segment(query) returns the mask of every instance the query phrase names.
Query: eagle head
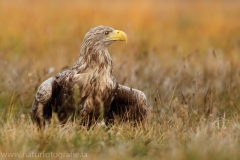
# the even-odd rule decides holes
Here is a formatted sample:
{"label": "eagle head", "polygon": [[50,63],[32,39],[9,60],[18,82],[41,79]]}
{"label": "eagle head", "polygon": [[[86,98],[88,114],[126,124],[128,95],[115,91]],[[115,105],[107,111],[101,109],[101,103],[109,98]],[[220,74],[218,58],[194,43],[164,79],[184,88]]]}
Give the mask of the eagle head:
{"label": "eagle head", "polygon": [[94,28],[91,28],[86,34],[84,38],[83,43],[84,45],[90,47],[90,48],[93,47],[100,49],[105,49],[111,44],[115,41],[126,41],[127,43],[127,35],[122,31],[118,30],[114,30],[113,28],[106,26],[98,26]]}

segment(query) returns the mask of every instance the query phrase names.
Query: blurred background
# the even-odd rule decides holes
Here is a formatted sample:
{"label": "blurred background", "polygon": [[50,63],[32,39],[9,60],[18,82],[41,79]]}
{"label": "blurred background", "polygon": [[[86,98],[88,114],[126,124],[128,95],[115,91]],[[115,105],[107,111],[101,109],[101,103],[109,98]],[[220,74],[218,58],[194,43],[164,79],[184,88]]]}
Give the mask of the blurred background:
{"label": "blurred background", "polygon": [[59,0],[48,1],[44,0],[33,1],[29,0],[0,0],[0,111],[14,104],[19,112],[29,112],[34,95],[41,82],[63,70],[72,66],[77,59],[84,35],[90,28],[100,25],[104,25],[124,31],[128,36],[128,43],[116,42],[108,48],[113,59],[114,69],[114,75],[120,83],[132,87],[137,88],[145,92],[152,107],[168,108],[169,102],[174,99],[176,103],[188,105],[200,112],[212,113],[217,109],[216,113],[238,111],[240,103],[240,27],[240,1],[235,0],[225,1],[192,1],[188,0],[178,1],[151,0],[145,1],[134,0],[130,1],[91,0],[93,1],[73,0],[69,1]]}

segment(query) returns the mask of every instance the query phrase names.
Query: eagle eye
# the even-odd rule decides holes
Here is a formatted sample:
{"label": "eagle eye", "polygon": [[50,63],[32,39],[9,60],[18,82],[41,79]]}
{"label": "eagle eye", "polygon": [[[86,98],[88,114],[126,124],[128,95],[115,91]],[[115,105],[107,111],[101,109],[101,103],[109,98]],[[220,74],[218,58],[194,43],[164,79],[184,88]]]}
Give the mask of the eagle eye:
{"label": "eagle eye", "polygon": [[109,33],[109,31],[104,32],[105,35],[108,35]]}

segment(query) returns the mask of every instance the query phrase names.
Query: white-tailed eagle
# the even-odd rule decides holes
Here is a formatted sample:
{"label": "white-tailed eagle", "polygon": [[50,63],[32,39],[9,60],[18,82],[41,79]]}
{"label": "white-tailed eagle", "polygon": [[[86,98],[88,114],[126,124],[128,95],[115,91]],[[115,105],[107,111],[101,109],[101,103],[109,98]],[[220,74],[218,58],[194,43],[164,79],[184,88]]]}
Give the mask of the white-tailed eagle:
{"label": "white-tailed eagle", "polygon": [[127,41],[127,35],[122,31],[113,29],[106,26],[98,26],[91,29],[86,34],[83,40],[79,57],[76,63],[68,70],[61,72],[55,76],[48,79],[41,84],[36,93],[32,106],[32,120],[41,128],[47,123],[49,123],[51,119],[53,111],[57,113],[60,122],[65,123],[70,117],[79,116],[82,121],[82,124],[89,126],[88,127],[92,125],[102,118],[108,124],[113,122],[115,115],[123,119],[121,120],[130,119],[141,122],[145,120],[147,113],[147,106],[148,106],[146,97],[144,93],[138,90],[127,87],[119,84],[112,74],[113,67],[112,60],[108,51],[107,47],[115,41]]}

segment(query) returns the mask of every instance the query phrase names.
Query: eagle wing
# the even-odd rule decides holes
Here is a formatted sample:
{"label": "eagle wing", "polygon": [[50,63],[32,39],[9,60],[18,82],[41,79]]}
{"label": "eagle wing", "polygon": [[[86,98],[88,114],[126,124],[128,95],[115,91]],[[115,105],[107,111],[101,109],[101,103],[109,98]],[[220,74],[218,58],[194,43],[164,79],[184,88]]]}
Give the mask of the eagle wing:
{"label": "eagle wing", "polygon": [[148,104],[147,103],[147,99],[145,94],[139,90],[135,89],[125,86],[119,84],[114,96],[114,98],[111,105],[111,109],[110,109],[106,123],[109,124],[114,123],[114,119],[115,117],[119,117],[121,121],[134,120],[134,122],[144,122],[145,118],[146,120]]}
{"label": "eagle wing", "polygon": [[54,77],[52,77],[44,81],[39,87],[35,96],[32,106],[32,112],[31,117],[34,123],[36,123],[41,129],[47,123],[49,123],[51,119],[52,115],[52,111],[56,112],[61,123],[65,123],[68,120],[69,116],[75,113],[75,108],[74,91],[74,87],[73,87],[77,80],[77,84],[80,88],[82,80],[81,79],[81,75],[71,71],[72,70],[67,70],[62,72],[61,72]]}
{"label": "eagle wing", "polygon": [[34,99],[32,106],[32,112],[31,117],[34,123],[35,121],[39,127],[41,127],[45,125],[46,121],[48,121],[51,119],[52,115],[52,109],[51,104],[52,96],[54,88],[55,79],[53,76],[42,83],[39,87]]}

